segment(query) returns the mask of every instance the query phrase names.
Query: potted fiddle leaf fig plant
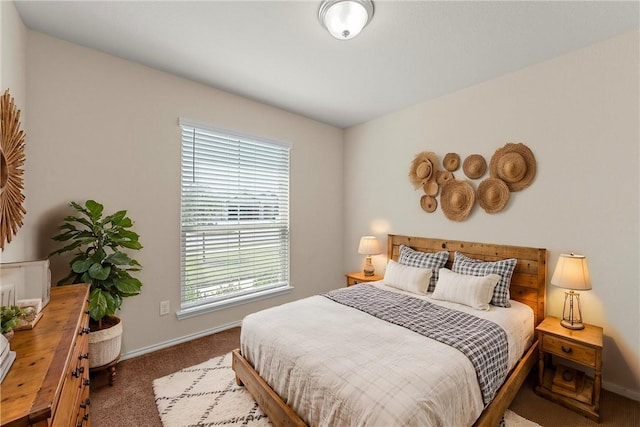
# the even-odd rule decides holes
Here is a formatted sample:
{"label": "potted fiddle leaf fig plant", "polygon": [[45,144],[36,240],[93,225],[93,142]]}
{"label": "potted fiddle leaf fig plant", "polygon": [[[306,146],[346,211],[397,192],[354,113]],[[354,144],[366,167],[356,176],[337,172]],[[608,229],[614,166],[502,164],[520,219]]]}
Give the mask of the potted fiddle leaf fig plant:
{"label": "potted fiddle leaf fig plant", "polygon": [[90,284],[89,308],[90,322],[89,347],[89,364],[91,368],[108,365],[117,360],[120,354],[122,329],[122,321],[115,314],[121,307],[124,298],[138,295],[141,291],[142,283],[131,274],[141,270],[141,264],[127,254],[126,250],[140,250],[142,246],[137,233],[131,230],[133,222],[127,215],[127,210],[121,210],[109,215],[103,216],[103,205],[93,200],[87,200],[84,206],[72,201],[69,205],[78,212],[78,216],[67,216],[59,227],[59,233],[52,238],[56,241],[64,242],[65,246],[52,252],[49,256],[72,253],[73,257],[70,262],[70,273],[59,281],[57,285],[85,283]]}

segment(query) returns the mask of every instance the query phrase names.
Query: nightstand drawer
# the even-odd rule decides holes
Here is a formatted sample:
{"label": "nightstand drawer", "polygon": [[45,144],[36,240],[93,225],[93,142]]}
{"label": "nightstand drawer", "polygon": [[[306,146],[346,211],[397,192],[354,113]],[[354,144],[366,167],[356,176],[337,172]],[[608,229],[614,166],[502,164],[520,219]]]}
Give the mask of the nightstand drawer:
{"label": "nightstand drawer", "polygon": [[542,350],[555,354],[564,358],[569,359],[587,366],[596,367],[596,349],[579,344],[573,341],[546,334],[543,334],[542,345]]}

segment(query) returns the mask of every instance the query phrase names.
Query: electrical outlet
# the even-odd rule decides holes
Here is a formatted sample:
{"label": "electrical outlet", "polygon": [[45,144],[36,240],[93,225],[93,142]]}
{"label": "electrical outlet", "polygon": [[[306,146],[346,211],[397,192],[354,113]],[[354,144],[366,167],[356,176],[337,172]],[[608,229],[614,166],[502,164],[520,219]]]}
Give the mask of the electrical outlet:
{"label": "electrical outlet", "polygon": [[170,310],[170,301],[168,300],[164,301],[161,301],[160,304],[160,316],[169,314]]}

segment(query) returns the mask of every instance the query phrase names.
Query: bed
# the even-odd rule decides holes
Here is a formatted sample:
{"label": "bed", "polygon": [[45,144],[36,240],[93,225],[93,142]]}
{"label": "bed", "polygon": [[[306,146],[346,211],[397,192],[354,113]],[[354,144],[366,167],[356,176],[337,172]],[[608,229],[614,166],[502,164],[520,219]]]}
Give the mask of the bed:
{"label": "bed", "polygon": [[[451,269],[455,252],[477,260],[496,261],[512,258],[517,259],[509,289],[514,308],[512,313],[527,311],[532,318],[526,325],[524,336],[516,355],[510,350],[506,379],[489,395],[491,400],[487,402],[482,382],[475,379],[467,384],[455,386],[456,396],[450,396],[438,385],[473,377],[468,374],[470,362],[457,350],[424,338],[398,325],[375,319],[378,323],[372,325],[367,314],[319,295],[248,316],[243,325],[241,348],[233,352],[233,367],[239,384],[243,384],[275,425],[306,425],[305,418],[315,424],[320,411],[331,424],[445,424],[454,422],[467,425],[493,426],[497,424],[537,360],[537,345],[533,329],[545,317],[546,249],[395,235],[388,235],[388,259],[398,261],[402,245],[426,253],[448,251],[447,268]],[[385,376],[373,376],[370,371],[390,371],[389,376],[394,374],[397,366],[411,379],[401,385],[384,383]],[[414,358],[416,353],[427,355],[426,359],[445,359],[453,366],[446,371],[424,365],[425,361]],[[419,411],[401,405],[417,392],[428,393],[434,399],[419,402],[422,407]],[[369,389],[383,389],[394,397],[380,406],[375,399],[366,401]],[[384,284],[370,284],[359,289],[368,293],[383,291]],[[423,384],[412,378],[422,375],[433,376],[437,385]],[[266,323],[270,328],[285,332],[273,337],[267,337]],[[361,392],[346,398],[339,393],[350,388]],[[382,339],[370,348],[364,345],[375,336]],[[414,418],[388,418],[401,413],[403,417],[415,412]],[[509,336],[509,347],[513,347],[518,340]],[[295,321],[282,317],[288,310]],[[320,394],[313,395],[317,387],[325,387]],[[310,379],[305,383],[300,380],[300,373]],[[465,407],[466,414],[459,414],[461,405]],[[388,413],[379,413],[378,409],[383,406]],[[365,382],[363,378],[374,378],[373,383]],[[500,317],[501,310],[490,310]],[[371,411],[363,411],[360,405],[364,405]],[[354,336],[362,336],[362,341],[355,340]],[[327,411],[334,418],[326,418]],[[275,390],[285,397],[285,402]],[[363,402],[357,400],[361,393]]]}

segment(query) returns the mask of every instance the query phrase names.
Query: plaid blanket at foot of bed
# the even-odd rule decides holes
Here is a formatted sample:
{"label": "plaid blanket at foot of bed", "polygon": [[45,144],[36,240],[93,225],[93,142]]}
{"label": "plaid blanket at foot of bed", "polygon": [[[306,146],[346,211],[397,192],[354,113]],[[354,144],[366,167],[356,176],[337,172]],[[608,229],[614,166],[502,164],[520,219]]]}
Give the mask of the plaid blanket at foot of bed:
{"label": "plaid blanket at foot of bed", "polygon": [[451,346],[462,352],[472,363],[476,371],[485,406],[488,405],[503,382],[507,372],[508,348],[506,332],[497,324],[470,314],[447,308],[403,294],[383,290],[368,284],[357,285],[332,291],[323,295],[336,302],[359,310],[383,320],[403,327],[427,337]]}

